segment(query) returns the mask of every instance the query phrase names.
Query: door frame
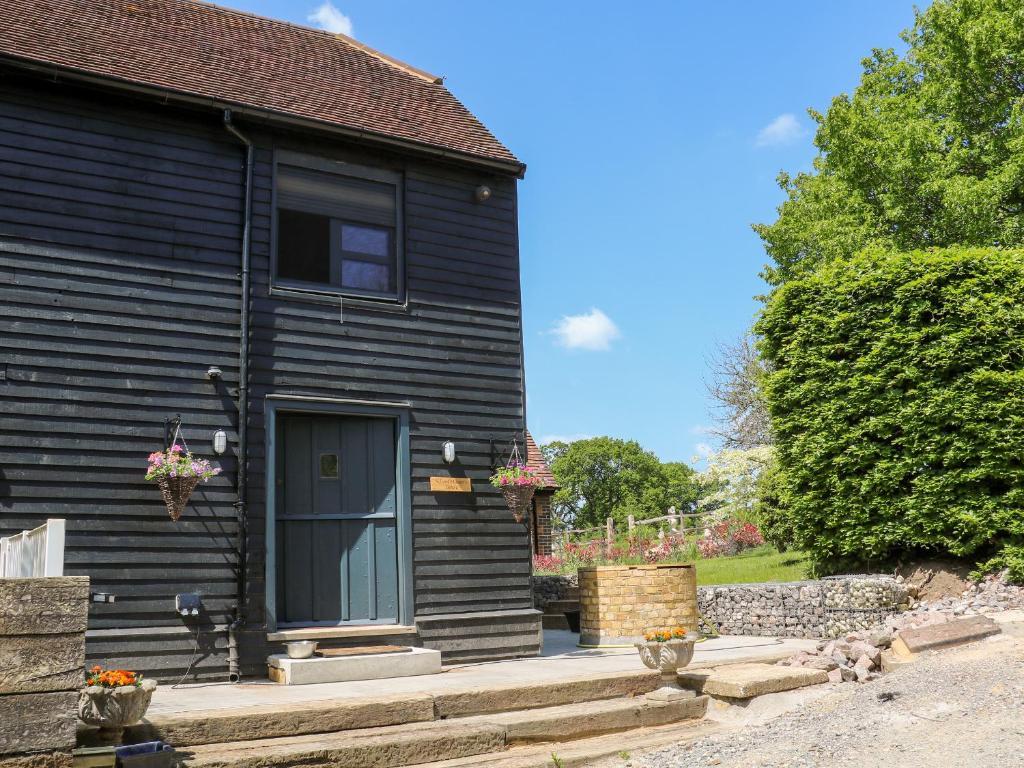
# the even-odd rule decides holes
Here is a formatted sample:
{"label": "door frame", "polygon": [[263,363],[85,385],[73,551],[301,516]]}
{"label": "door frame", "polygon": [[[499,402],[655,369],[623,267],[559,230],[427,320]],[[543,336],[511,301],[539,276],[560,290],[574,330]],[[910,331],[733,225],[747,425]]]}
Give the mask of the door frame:
{"label": "door frame", "polygon": [[265,599],[267,631],[272,632],[278,629],[276,598],[277,594],[276,529],[276,446],[278,415],[368,416],[393,419],[395,425],[396,451],[396,537],[398,569],[399,625],[412,625],[414,610],[413,606],[411,484],[409,425],[410,403],[380,403],[369,401],[326,398],[307,398],[284,395],[267,395],[265,399]]}

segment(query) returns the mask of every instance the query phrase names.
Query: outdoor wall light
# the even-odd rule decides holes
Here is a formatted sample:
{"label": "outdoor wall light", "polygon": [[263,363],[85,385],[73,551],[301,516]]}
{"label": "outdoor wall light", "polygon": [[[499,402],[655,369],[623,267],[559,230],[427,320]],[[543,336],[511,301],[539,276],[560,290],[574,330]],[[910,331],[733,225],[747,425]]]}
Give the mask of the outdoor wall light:
{"label": "outdoor wall light", "polygon": [[211,380],[216,380],[221,378],[223,374],[221,369],[216,366],[212,366],[208,368],[206,373],[206,377]]}
{"label": "outdoor wall light", "polygon": [[449,464],[454,463],[456,456],[455,443],[449,440],[443,443],[442,448],[442,454],[444,462]]}
{"label": "outdoor wall light", "polygon": [[474,192],[474,197],[477,202],[482,203],[486,201],[491,197],[492,193],[491,189],[485,185],[479,185]]}
{"label": "outdoor wall light", "polygon": [[212,447],[213,451],[216,455],[220,455],[224,454],[227,448],[227,433],[223,430],[217,430],[212,437]]}

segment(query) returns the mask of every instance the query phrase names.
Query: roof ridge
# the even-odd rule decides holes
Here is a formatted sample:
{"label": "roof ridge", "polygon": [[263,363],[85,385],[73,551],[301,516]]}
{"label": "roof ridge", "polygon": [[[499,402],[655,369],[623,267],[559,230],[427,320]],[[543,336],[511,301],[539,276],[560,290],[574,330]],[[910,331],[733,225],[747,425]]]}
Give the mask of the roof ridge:
{"label": "roof ridge", "polygon": [[189,3],[206,6],[222,12],[251,18],[293,28],[300,31],[325,36],[336,39],[357,49],[399,70],[431,83],[442,85],[444,78],[423,70],[382,52],[345,34],[333,32],[282,19],[267,16],[223,5],[207,0],[178,0],[178,2]]}

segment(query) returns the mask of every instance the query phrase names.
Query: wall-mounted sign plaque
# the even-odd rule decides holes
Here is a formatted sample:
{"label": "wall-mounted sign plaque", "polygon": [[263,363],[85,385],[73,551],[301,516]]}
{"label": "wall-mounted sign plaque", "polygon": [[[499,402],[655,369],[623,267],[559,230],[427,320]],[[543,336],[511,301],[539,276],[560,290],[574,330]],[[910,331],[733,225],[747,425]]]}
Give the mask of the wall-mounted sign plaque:
{"label": "wall-mounted sign plaque", "polygon": [[469,478],[430,476],[430,490],[433,492],[455,492],[468,493],[472,492],[472,484]]}

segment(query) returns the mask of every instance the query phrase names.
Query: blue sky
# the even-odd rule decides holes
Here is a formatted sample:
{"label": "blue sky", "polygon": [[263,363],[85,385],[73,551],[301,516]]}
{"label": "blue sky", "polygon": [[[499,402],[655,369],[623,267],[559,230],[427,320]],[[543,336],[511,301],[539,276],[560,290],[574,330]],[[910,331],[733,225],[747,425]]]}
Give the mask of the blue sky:
{"label": "blue sky", "polygon": [[627,13],[620,2],[509,2],[333,0],[333,5],[275,0],[225,0],[248,11],[351,34],[362,42],[446,78],[447,85],[529,167],[519,193],[529,423],[536,438],[606,435],[635,439],[665,460],[690,460],[710,442],[704,431],[713,418],[705,392],[706,361],[719,341],[734,340],[751,324],[764,286],[757,275],[766,258],[750,223],[771,220],[782,195],[775,182],[778,171],[807,169],[814,154],[808,107],[824,110],[834,95],[854,88],[862,59],[874,47],[900,47],[898,32],[913,22],[911,0],[791,0],[775,3],[647,2]]}

